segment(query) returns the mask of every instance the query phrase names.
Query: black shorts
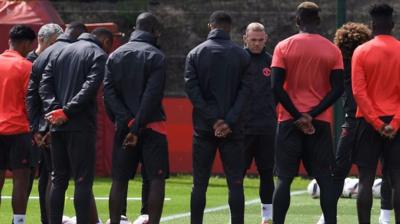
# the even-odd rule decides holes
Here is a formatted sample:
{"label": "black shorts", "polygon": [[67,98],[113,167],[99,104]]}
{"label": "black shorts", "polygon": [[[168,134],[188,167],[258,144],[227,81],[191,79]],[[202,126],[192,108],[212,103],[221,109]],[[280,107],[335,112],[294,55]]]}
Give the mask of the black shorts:
{"label": "black shorts", "polygon": [[234,138],[230,137],[221,139],[211,135],[203,135],[195,134],[193,137],[193,146],[192,159],[193,173],[194,185],[199,186],[207,186],[211,173],[212,168],[217,151],[218,149],[219,151],[222,163],[225,174],[228,181],[242,181],[243,177],[243,170],[245,169],[244,158],[244,137]]}
{"label": "black shorts", "polygon": [[309,175],[314,177],[331,175],[333,174],[334,160],[334,155],[330,123],[322,121],[314,120],[313,123],[316,132],[312,135],[306,135],[295,126],[292,119],[279,123],[276,139],[275,166],[275,175],[283,177],[295,177],[298,173],[300,162],[302,160],[305,168]]}
{"label": "black shorts", "polygon": [[19,169],[30,168],[31,162],[30,153],[31,155],[32,142],[32,138],[30,133],[24,133],[26,134],[6,135],[0,135],[0,170],[4,170],[8,169],[13,170]]}
{"label": "black shorts", "polygon": [[33,144],[31,148],[30,157],[30,166],[31,168],[35,168],[38,167],[39,162],[41,155],[40,156],[41,152],[40,153],[41,149],[35,144]]}
{"label": "black shorts", "polygon": [[274,154],[275,150],[274,146],[275,140],[275,134],[267,134],[263,135],[245,135],[245,160],[246,170],[250,168],[254,158],[254,160],[258,171],[263,170],[269,170],[273,169],[274,165]]}
{"label": "black shorts", "polygon": [[117,129],[114,139],[114,145],[112,157],[112,176],[114,180],[125,181],[134,178],[139,163],[141,163],[142,177],[146,180],[158,179],[159,178],[165,179],[169,177],[169,168],[168,145],[166,136],[150,129],[146,129],[142,130],[138,137],[138,142],[136,147],[132,149],[125,149],[122,145],[125,138],[129,131],[127,127],[125,130]]}
{"label": "black shorts", "polygon": [[385,169],[400,169],[400,135],[398,132],[394,139],[390,140],[381,136],[368,122],[361,118],[357,122],[355,156],[355,162],[359,167],[366,168],[376,169],[378,162],[378,160],[382,157],[384,161],[383,165]]}
{"label": "black shorts", "polygon": [[336,162],[335,171],[335,176],[343,178],[347,176],[349,171],[350,171],[354,156],[355,151],[356,137],[356,119],[347,119],[346,123],[342,126],[342,130],[337,146],[336,151],[335,164]]}
{"label": "black shorts", "polygon": [[75,181],[79,180],[79,181],[83,180],[92,183],[94,179],[96,155],[96,133],[93,131],[59,131],[57,132],[51,132],[51,145],[50,150],[52,170],[53,182],[54,184],[54,179],[69,179],[71,176]]}

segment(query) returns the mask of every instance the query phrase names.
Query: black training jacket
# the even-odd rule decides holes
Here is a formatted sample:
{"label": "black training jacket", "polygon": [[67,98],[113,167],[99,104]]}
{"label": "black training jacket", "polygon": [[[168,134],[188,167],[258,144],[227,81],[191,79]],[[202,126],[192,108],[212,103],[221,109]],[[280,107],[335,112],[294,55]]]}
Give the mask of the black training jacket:
{"label": "black training jacket", "polygon": [[251,74],[253,82],[251,92],[251,96],[249,99],[249,106],[246,112],[246,118],[245,133],[250,135],[269,134],[274,134],[276,129],[277,121],[275,105],[273,93],[271,86],[271,72],[270,67],[272,60],[272,56],[265,51],[259,54],[254,54],[247,50],[251,56],[251,62],[249,70]]}
{"label": "black training jacket", "polygon": [[351,119],[349,120],[354,120],[357,108],[357,105],[355,100],[354,97],[352,89],[351,72],[351,59],[344,59],[344,68],[345,66],[344,75],[344,96],[343,94],[344,109],[346,120]]}
{"label": "black training jacket", "polygon": [[67,46],[52,60],[48,64],[45,69],[40,85],[39,93],[43,102],[44,112],[47,113],[56,109],[62,108],[69,119],[66,123],[60,126],[52,126],[50,131],[94,131],[96,127],[96,116],[97,108],[96,97],[98,89],[104,77],[104,69],[107,58],[107,54],[100,48],[100,44],[92,34],[84,33],[79,36],[78,41]]}
{"label": "black training jacket", "polygon": [[40,82],[46,66],[51,59],[54,58],[54,55],[58,55],[61,50],[66,46],[72,42],[73,42],[68,35],[63,34],[58,37],[56,42],[43,51],[35,60],[32,67],[26,100],[29,119],[32,132],[44,132],[48,131],[48,124],[44,118],[44,114],[42,101],[39,94],[39,88]]}
{"label": "black training jacket", "polygon": [[245,105],[250,93],[251,83],[251,75],[247,72],[250,61],[250,56],[243,48],[233,43],[230,39],[229,34],[219,29],[214,29],[208,35],[207,40],[191,50],[187,56],[184,78],[185,78],[185,90],[194,107],[193,112],[193,122],[194,128],[197,133],[204,132],[209,133],[213,132],[212,126],[219,118],[226,121],[234,133],[244,133],[243,114]]}
{"label": "black training jacket", "polygon": [[34,50],[30,52],[29,52],[27,56],[26,55],[26,59],[33,63],[38,57],[39,55],[36,54],[35,50]]}
{"label": "black training jacket", "polygon": [[165,120],[165,114],[162,105],[162,101],[166,77],[166,69],[165,56],[156,46],[156,39],[151,33],[143,31],[134,31],[131,35],[129,42],[119,47],[116,51],[112,53],[107,61],[104,82],[104,97],[106,109],[110,117],[117,125],[127,126],[129,121],[134,118],[135,122],[131,129],[131,133],[137,133],[149,123],[159,121]]}

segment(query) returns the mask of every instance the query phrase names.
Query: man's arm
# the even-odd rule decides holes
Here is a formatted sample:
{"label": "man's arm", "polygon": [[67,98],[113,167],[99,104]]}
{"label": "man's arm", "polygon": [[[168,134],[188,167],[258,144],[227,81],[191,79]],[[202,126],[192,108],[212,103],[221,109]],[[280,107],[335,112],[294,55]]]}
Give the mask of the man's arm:
{"label": "man's arm", "polygon": [[198,76],[195,65],[193,61],[193,55],[189,54],[186,59],[185,72],[184,76],[185,82],[185,91],[191,102],[194,108],[200,112],[205,118],[208,122],[211,127],[216,123],[218,119],[216,110],[209,105],[207,103],[204,99],[202,93]]}
{"label": "man's arm", "polygon": [[302,117],[302,115],[297,109],[295,106],[287,93],[284,88],[283,88],[286,76],[286,72],[285,69],[277,67],[272,67],[271,75],[272,77],[272,87],[275,97],[276,103],[281,103],[281,104],[289,113],[294,119],[295,120],[297,120]]}
{"label": "man's arm", "polygon": [[54,84],[55,86],[53,72],[56,59],[57,58],[53,58],[47,65],[45,69],[44,73],[40,82],[39,92],[43,105],[44,114],[52,111],[61,107],[59,102],[55,95]]}
{"label": "man's arm", "polygon": [[165,75],[166,69],[165,57],[161,57],[163,58],[158,58],[153,61],[152,71],[147,80],[146,86],[143,94],[139,109],[135,116],[135,120],[131,128],[131,133],[137,134],[139,130],[147,125],[150,117],[154,112],[160,105],[162,100],[165,87],[166,73]]}
{"label": "man's arm", "polygon": [[105,64],[107,57],[106,55],[101,55],[96,58],[92,66],[91,67],[89,72],[86,77],[86,81],[83,83],[82,88],[63,108],[63,111],[68,118],[73,117],[75,114],[80,112],[86,108],[81,106],[84,105],[96,96],[98,89],[104,77],[104,72]]}
{"label": "man's arm", "polygon": [[226,116],[224,121],[228,124],[229,128],[233,128],[237,122],[243,112],[246,105],[248,101],[248,99],[251,93],[252,79],[253,78],[251,74],[250,58],[247,58],[248,60],[245,66],[246,66],[241,77],[239,89],[234,103],[233,105],[228,112]]}
{"label": "man's arm", "polygon": [[352,62],[352,85],[354,97],[358,106],[367,122],[373,125],[374,128],[379,131],[383,128],[384,123],[379,117],[376,112],[375,108],[372,106],[372,102],[367,92],[367,85],[365,73],[362,64],[363,64],[362,57],[362,52],[356,50],[353,55]]}
{"label": "man's arm", "polygon": [[343,94],[344,88],[343,70],[339,69],[337,70],[332,70],[330,77],[331,89],[318,105],[312,109],[309,113],[314,118],[323,112],[327,109],[334,104],[335,101]]}
{"label": "man's arm", "polygon": [[132,116],[127,108],[118,95],[115,88],[113,77],[116,74],[113,74],[113,63],[112,59],[108,59],[106,65],[105,69],[104,88],[104,99],[106,111],[107,111],[110,118],[115,122],[122,122],[128,124],[129,120],[131,120]]}
{"label": "man's arm", "polygon": [[31,128],[31,131],[36,132],[39,130],[40,117],[42,113],[42,109],[41,107],[42,105],[39,93],[40,78],[41,74],[37,71],[38,69],[36,64],[34,64],[32,68],[32,71],[30,75],[27,93],[26,98],[26,102],[27,110]]}

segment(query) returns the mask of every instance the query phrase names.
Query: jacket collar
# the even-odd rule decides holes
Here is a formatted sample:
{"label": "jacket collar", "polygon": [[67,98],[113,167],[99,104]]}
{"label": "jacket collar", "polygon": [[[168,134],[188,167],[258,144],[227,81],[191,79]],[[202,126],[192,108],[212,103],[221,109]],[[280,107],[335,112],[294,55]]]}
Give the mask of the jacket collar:
{"label": "jacket collar", "polygon": [[78,40],[83,40],[95,43],[96,44],[100,47],[101,47],[101,44],[93,34],[87,33],[82,33],[78,38]]}
{"label": "jacket collar", "polygon": [[207,39],[217,39],[226,40],[230,40],[230,38],[229,34],[224,31],[221,29],[214,29],[210,31],[208,35]]}
{"label": "jacket collar", "polygon": [[263,50],[259,53],[257,55],[256,53],[252,53],[246,46],[245,50],[251,55],[254,56],[258,57],[256,56],[261,56],[266,54],[266,50],[264,46]]}
{"label": "jacket collar", "polygon": [[129,41],[145,42],[153,45],[156,46],[157,39],[156,38],[152,33],[144,31],[139,30],[135,30],[131,35]]}
{"label": "jacket collar", "polygon": [[71,43],[75,41],[76,40],[74,40],[68,35],[64,33],[65,34],[61,34],[57,39],[57,41],[61,41]]}

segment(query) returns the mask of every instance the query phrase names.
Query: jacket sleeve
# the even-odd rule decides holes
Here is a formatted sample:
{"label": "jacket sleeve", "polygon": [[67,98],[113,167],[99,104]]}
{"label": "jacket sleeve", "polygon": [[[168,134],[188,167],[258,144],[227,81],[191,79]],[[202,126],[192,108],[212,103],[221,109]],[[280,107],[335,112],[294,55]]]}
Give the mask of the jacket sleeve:
{"label": "jacket sleeve", "polygon": [[376,130],[380,130],[384,123],[379,117],[377,113],[367,92],[367,84],[364,70],[362,64],[362,52],[356,49],[353,55],[352,62],[352,85],[354,97],[363,116],[367,122],[373,125]]}
{"label": "jacket sleeve", "polygon": [[39,94],[43,104],[43,109],[45,114],[46,113],[53,111],[53,110],[61,108],[60,104],[56,96],[54,88],[55,84],[54,80],[54,76],[53,72],[55,63],[56,61],[56,57],[50,61],[47,65],[43,74],[42,78],[40,82],[39,90]]}
{"label": "jacket sleeve", "polygon": [[248,102],[248,99],[251,93],[252,78],[251,71],[250,60],[250,56],[246,54],[246,57],[245,68],[242,73],[238,92],[235,101],[233,105],[228,112],[225,118],[225,122],[232,128],[236,126],[236,124],[241,116]]}
{"label": "jacket sleeve", "polygon": [[113,62],[111,58],[110,57],[107,61],[105,69],[104,86],[104,101],[106,110],[111,120],[115,122],[126,122],[126,126],[132,117],[129,111],[124,104],[121,99],[118,95],[115,88],[116,88],[114,84],[113,76],[115,76],[113,69]]}
{"label": "jacket sleeve", "polygon": [[41,75],[37,67],[39,66],[35,63],[34,63],[31,74],[30,75],[27,94],[26,99],[26,103],[28,115],[30,123],[31,129],[33,132],[37,132],[39,128],[40,118],[42,111],[42,105],[39,93],[40,79]]}
{"label": "jacket sleeve", "polygon": [[185,91],[192,104],[195,109],[201,113],[204,118],[208,121],[209,125],[213,126],[219,118],[217,116],[218,112],[210,106],[206,104],[208,103],[204,99],[201,91],[199,79],[195,65],[193,56],[190,52],[186,59],[184,78],[185,84]]}
{"label": "jacket sleeve", "polygon": [[166,75],[166,69],[165,56],[160,57],[154,57],[152,64],[151,71],[148,77],[139,108],[135,116],[135,121],[131,128],[131,133],[138,133],[141,128],[145,127],[148,123],[151,116],[161,105],[163,97],[165,85]]}
{"label": "jacket sleeve", "polygon": [[83,84],[81,89],[63,108],[65,114],[69,117],[73,117],[75,114],[80,112],[85,109],[84,105],[95,97],[97,93],[99,87],[104,77],[105,64],[108,57],[104,54],[102,54],[94,58],[94,61],[87,75],[86,76],[86,80]]}

